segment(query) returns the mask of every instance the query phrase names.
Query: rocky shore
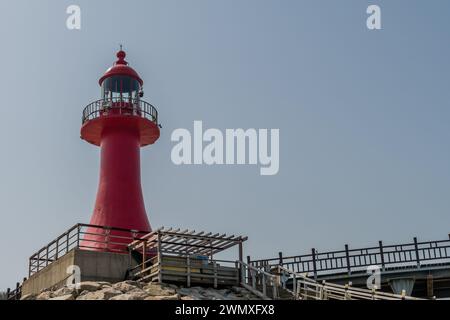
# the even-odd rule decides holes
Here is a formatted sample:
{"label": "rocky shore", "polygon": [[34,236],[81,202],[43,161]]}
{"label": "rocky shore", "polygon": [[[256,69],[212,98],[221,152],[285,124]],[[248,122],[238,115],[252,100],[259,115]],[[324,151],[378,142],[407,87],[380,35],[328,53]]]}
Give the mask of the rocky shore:
{"label": "rocky shore", "polygon": [[246,289],[239,287],[235,287],[220,289],[197,287],[184,288],[169,284],[142,283],[130,280],[112,284],[107,282],[92,282],[94,281],[81,282],[77,288],[74,286],[67,286],[54,290],[43,290],[40,294],[27,295],[23,296],[20,300],[248,300],[259,299]]}

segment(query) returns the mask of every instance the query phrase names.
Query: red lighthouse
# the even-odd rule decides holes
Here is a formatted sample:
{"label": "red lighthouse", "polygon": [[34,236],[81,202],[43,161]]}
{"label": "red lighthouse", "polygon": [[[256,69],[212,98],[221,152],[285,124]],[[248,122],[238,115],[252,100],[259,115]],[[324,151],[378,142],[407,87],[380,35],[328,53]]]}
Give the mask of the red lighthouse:
{"label": "red lighthouse", "polygon": [[[121,50],[117,54],[118,59],[99,80],[101,91],[101,99],[91,103],[83,110],[81,133],[81,138],[92,144],[101,147],[100,177],[96,200],[90,224],[95,225],[151,232],[151,227],[147,217],[141,188],[140,171],[140,148],[154,143],[160,136],[157,110],[150,104],[142,100],[143,93],[142,88],[143,82],[135,70],[129,66],[125,59],[126,53]],[[88,234],[83,240],[91,240],[88,247],[101,247],[95,241],[95,236]]]}

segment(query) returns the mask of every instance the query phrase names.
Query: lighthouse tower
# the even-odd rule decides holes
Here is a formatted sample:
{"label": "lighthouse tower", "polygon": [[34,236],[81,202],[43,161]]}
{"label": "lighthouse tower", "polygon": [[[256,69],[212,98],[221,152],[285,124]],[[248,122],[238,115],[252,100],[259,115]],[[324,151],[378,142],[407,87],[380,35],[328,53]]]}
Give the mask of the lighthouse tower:
{"label": "lighthouse tower", "polygon": [[[126,53],[121,49],[117,54],[117,60],[98,81],[101,88],[101,99],[93,102],[84,109],[82,117],[81,138],[88,142],[101,148],[100,176],[96,200],[90,224],[94,225],[151,232],[151,228],[146,212],[141,188],[140,171],[140,148],[154,143],[160,136],[157,110],[150,104],[142,100],[143,93],[142,88],[143,82],[136,71],[125,61]],[[90,241],[88,247],[99,247],[103,244],[95,242],[97,235],[89,235],[90,231],[97,233],[91,227],[84,239],[84,242]]]}

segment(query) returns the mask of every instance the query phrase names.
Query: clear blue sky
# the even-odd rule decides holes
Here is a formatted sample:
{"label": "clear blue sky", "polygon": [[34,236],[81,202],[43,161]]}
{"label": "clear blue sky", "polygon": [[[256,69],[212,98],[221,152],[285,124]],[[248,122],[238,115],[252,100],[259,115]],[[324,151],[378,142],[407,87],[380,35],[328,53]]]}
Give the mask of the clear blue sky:
{"label": "clear blue sky", "polygon": [[[123,43],[128,55],[127,59],[145,81],[146,99],[158,108],[163,126],[161,140],[142,151],[142,180],[147,210],[153,226],[173,226],[249,235],[245,253],[257,257],[273,257],[281,250],[288,254],[306,253],[314,246],[320,251],[342,248],[346,242],[354,247],[375,244],[379,239],[386,242],[409,241],[414,235],[424,240],[445,239],[450,231],[450,41],[450,4],[449,0],[417,1],[352,0],[332,1],[269,0],[51,1],[0,1],[1,62],[0,151],[0,240],[1,258],[0,289],[10,286],[27,274],[27,258],[38,249],[77,222],[89,222],[98,182],[99,150],[79,139],[82,108],[101,95],[97,80],[112,62],[119,43]],[[170,159],[172,131],[177,128],[192,128],[193,120],[201,120],[207,128],[280,128],[280,170],[277,176],[261,176],[255,166],[175,166]],[[82,30],[70,32],[65,26],[66,6],[79,4],[82,11]],[[369,31],[366,27],[366,9],[369,4],[381,5],[383,31]]]}

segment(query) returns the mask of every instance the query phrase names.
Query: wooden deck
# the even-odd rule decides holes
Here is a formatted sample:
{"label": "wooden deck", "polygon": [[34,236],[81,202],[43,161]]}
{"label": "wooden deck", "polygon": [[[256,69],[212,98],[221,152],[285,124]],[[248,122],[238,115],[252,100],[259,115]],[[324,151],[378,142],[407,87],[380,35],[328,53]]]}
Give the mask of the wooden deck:
{"label": "wooden deck", "polygon": [[[231,236],[186,230],[182,231],[171,229],[160,229],[134,242],[129,245],[130,253],[141,257],[139,265],[130,270],[130,277],[136,280],[183,284],[187,286],[200,285],[217,287],[239,285],[241,273],[241,266],[238,262],[243,258],[242,243],[248,238],[237,236]],[[215,254],[235,246],[240,250],[236,261],[218,260],[213,258]]]}

